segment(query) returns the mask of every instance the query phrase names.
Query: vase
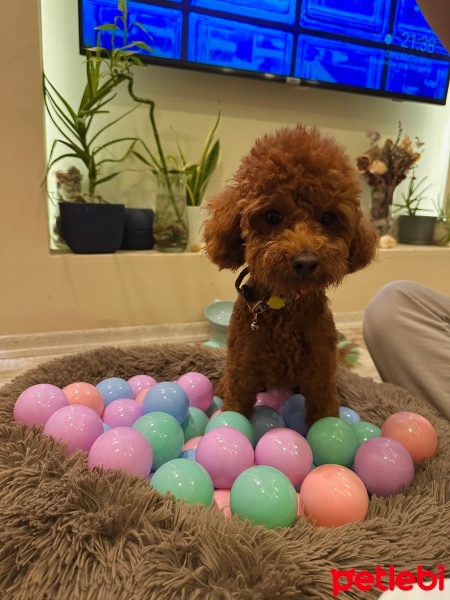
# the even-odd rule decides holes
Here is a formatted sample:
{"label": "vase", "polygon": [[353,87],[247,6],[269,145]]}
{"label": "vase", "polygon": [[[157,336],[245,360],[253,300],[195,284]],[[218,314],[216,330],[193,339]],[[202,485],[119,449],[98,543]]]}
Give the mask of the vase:
{"label": "vase", "polygon": [[202,245],[202,233],[203,223],[205,216],[205,209],[201,206],[187,206],[188,223],[189,227],[188,250],[192,252],[200,252]]}
{"label": "vase", "polygon": [[380,235],[386,235],[391,233],[393,224],[392,209],[393,197],[396,186],[381,186],[372,188],[370,213],[371,219]]}
{"label": "vase", "polygon": [[189,234],[188,220],[186,206],[186,178],[184,174],[180,173],[161,173],[158,175],[156,200],[153,230],[155,249],[160,252],[184,252],[187,246]]}
{"label": "vase", "polygon": [[441,246],[450,246],[450,220],[445,217],[438,217],[435,222],[433,240],[434,244]]}

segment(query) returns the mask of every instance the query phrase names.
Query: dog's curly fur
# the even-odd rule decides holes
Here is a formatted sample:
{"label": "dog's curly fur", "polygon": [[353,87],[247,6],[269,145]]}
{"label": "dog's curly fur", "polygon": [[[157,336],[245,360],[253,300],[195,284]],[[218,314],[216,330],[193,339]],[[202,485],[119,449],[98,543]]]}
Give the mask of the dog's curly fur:
{"label": "dog's curly fur", "polygon": [[234,410],[250,417],[257,392],[276,386],[288,386],[296,389],[305,396],[308,424],[326,416],[338,416],[339,405],[336,387],[337,353],[337,332],[325,292],[329,286],[337,286],[346,275],[364,267],[373,259],[377,245],[377,234],[364,218],[359,204],[360,186],[356,171],[344,150],[335,140],[320,133],[317,129],[298,125],[293,128],[283,128],[256,141],[250,153],[244,157],[234,177],[234,183],[211,200],[204,228],[205,252],[219,268],[235,270],[247,263],[251,275],[247,288],[255,302],[277,296],[288,298],[288,304],[278,310],[270,308],[258,316],[258,330],[252,330],[253,315],[250,302],[240,295],[235,304],[229,327],[226,371],[217,389],[223,400],[223,410]]}

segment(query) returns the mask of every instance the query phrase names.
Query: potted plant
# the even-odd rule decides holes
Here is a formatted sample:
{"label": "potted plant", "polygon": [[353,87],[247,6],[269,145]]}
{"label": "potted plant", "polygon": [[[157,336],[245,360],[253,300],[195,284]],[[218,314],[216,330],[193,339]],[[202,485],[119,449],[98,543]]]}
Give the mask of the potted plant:
{"label": "potted plant", "polygon": [[[60,220],[59,231],[70,248],[77,253],[97,253],[114,252],[121,246],[124,230],[125,204],[110,204],[97,192],[100,185],[118,176],[123,169],[105,172],[105,167],[120,164],[130,155],[139,138],[133,137],[122,137],[107,141],[103,135],[137,108],[132,108],[111,121],[95,129],[98,117],[108,112],[106,108],[116,96],[116,87],[126,80],[120,73],[127,70],[131,54],[123,50],[108,53],[106,57],[101,47],[86,50],[86,83],[78,105],[75,109],[44,74],[43,79],[45,107],[50,119],[60,135],[52,144],[47,167],[47,175],[58,162],[72,159],[84,166],[87,182],[86,190],[83,188],[79,169],[57,172],[57,198],[60,210]],[[123,149],[117,158],[111,152],[119,146]],[[58,147],[63,147],[63,153],[53,157]],[[104,69],[105,60],[108,64],[108,69]]]}
{"label": "potted plant", "polygon": [[166,169],[173,181],[178,180],[183,187],[182,194],[182,201],[186,203],[187,216],[189,235],[187,246],[192,251],[200,251],[201,206],[207,187],[220,159],[220,140],[214,140],[222,117],[220,107],[214,123],[207,136],[198,162],[188,162],[182,149],[178,135],[174,132],[177,150],[177,155],[165,156],[165,168],[161,163],[161,159],[153,154],[147,145],[142,141],[145,151],[145,156],[135,150],[133,152],[139,159],[147,165],[158,180],[160,187],[164,188],[164,169]]}
{"label": "potted plant", "polygon": [[433,240],[436,245],[445,246],[450,245],[450,193],[448,193],[442,206],[435,205],[435,207],[437,214],[434,230]]}
{"label": "potted plant", "polygon": [[426,192],[432,185],[425,185],[427,178],[426,176],[418,181],[413,173],[409,179],[408,189],[406,193],[402,193],[402,202],[394,204],[395,208],[394,212],[405,211],[405,213],[399,215],[397,225],[398,242],[407,244],[428,245],[433,243],[433,234],[436,217],[428,215],[419,215],[418,213],[426,210],[421,207],[421,203],[427,198]]}

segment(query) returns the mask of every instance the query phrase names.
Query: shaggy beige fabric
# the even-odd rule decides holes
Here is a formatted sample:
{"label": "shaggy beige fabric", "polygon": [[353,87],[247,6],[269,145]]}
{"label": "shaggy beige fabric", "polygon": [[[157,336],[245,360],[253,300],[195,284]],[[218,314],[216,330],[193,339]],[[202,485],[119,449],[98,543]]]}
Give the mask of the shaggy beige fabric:
{"label": "shaggy beige fabric", "polygon": [[[190,370],[201,371],[215,382],[223,369],[225,357],[223,351],[202,346],[170,345],[122,349],[106,348],[49,362],[20,376],[0,390],[0,598],[11,600],[176,600],[331,599],[332,593],[331,568],[374,571],[376,565],[395,565],[396,570],[415,570],[419,564],[434,570],[439,564],[450,565],[450,425],[433,408],[396,387],[363,379],[343,369],[338,377],[342,403],[357,410],[363,418],[380,425],[387,416],[402,409],[417,411],[429,419],[438,431],[439,451],[436,457],[418,466],[413,485],[403,493],[389,499],[372,498],[366,521],[333,529],[316,528],[300,517],[292,527],[274,531],[223,516],[218,510],[176,502],[153,491],[145,480],[117,472],[88,472],[85,453],[80,452],[66,458],[57,442],[44,436],[39,428],[26,429],[12,423],[13,404],[19,393],[32,384],[48,382],[62,387],[79,380],[95,383],[111,375],[126,378],[145,372],[161,380],[172,380]],[[380,591],[362,592],[352,589],[338,597],[369,599],[378,597]]]}

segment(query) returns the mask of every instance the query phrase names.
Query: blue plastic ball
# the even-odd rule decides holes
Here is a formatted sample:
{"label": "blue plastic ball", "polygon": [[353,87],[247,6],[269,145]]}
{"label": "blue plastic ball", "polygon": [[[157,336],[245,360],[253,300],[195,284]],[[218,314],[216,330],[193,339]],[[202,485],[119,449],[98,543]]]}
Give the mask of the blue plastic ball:
{"label": "blue plastic ball", "polygon": [[357,422],[361,421],[361,419],[357,412],[350,408],[349,407],[341,406],[339,409],[339,417],[345,422],[350,425]]}
{"label": "blue plastic ball", "polygon": [[262,436],[269,431],[276,428],[285,427],[286,425],[283,419],[273,408],[263,405],[255,406],[250,420],[252,425],[254,434],[254,445],[256,445]]}
{"label": "blue plastic ball", "polygon": [[287,399],[281,406],[279,412],[284,420],[287,427],[296,431],[306,437],[308,429],[306,418],[307,415],[306,410],[305,399],[303,395],[299,394],[294,394]]}
{"label": "blue plastic ball", "polygon": [[123,379],[115,377],[111,377],[101,381],[95,386],[103,398],[105,407],[114,401],[120,399],[134,399],[134,393],[129,383]]}
{"label": "blue plastic ball", "polygon": [[144,397],[143,404],[143,413],[146,414],[153,412],[164,412],[171,415],[181,424],[186,418],[189,412],[189,401],[186,393],[181,386],[173,382],[160,382],[151,387]]}
{"label": "blue plastic ball", "polygon": [[192,449],[184,450],[182,451],[179,457],[180,458],[182,458],[194,461],[196,460],[196,448],[190,448]]}

